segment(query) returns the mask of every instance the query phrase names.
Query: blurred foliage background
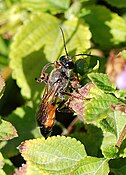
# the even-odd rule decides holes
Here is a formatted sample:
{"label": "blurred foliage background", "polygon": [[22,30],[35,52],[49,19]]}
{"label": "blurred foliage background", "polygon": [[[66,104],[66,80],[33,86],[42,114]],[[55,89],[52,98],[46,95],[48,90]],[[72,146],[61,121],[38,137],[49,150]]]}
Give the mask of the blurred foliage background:
{"label": "blurred foliage background", "polygon": [[[18,137],[11,140],[3,141],[0,144],[1,151],[6,161],[5,172],[8,174],[13,171],[14,166],[20,166],[23,161],[19,154],[19,152],[16,148],[21,142],[27,139],[41,137],[39,129],[37,126],[35,115],[41,96],[43,90],[44,84],[40,85],[35,82],[35,77],[39,76],[42,68],[46,63],[57,61],[60,55],[65,54],[60,27],[62,27],[65,35],[66,43],[69,54],[72,56],[78,53],[90,53],[101,57],[100,62],[101,67],[100,71],[104,73],[106,64],[111,51],[124,48],[126,44],[126,0],[44,0],[0,0],[0,73],[5,81],[5,90],[0,102],[0,112],[1,118],[11,123],[17,129]],[[64,126],[62,127],[67,127],[73,118],[69,115],[67,120],[60,117],[56,117]],[[60,134],[62,130],[61,124],[57,124],[52,134]],[[92,60],[91,64],[96,63],[96,60]]]}

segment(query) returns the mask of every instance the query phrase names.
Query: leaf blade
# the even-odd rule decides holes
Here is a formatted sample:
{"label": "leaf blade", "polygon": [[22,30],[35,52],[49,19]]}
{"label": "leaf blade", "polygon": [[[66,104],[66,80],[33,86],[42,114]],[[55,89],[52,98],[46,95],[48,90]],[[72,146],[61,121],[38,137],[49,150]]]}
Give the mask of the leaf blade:
{"label": "leaf blade", "polygon": [[[83,146],[80,142],[75,140],[75,139],[68,137],[67,138],[63,136],[56,136],[58,137],[53,137],[46,139],[48,140],[42,139],[30,140],[22,143],[20,147],[19,145],[19,149],[23,156],[27,162],[31,162],[33,165],[34,163],[36,168],[37,166],[39,170],[38,173],[42,171],[45,171],[45,173],[50,174],[60,174],[58,173],[64,174],[68,174],[73,166],[76,162],[77,161],[83,157],[86,156],[86,153]],[[29,150],[29,146],[31,150],[30,152]],[[34,155],[33,153],[34,151]]]}
{"label": "leaf blade", "polygon": [[88,156],[84,158],[79,161],[75,166],[71,173],[73,175],[79,174],[98,175],[105,175],[109,173],[109,169],[108,160],[104,158],[97,158]]}
{"label": "leaf blade", "polygon": [[101,120],[107,117],[108,115],[112,110],[111,105],[113,104],[117,104],[121,102],[116,98],[113,96],[109,94],[104,94],[104,93],[100,95],[98,95],[94,98],[88,102],[85,103],[84,116],[84,117],[87,122],[91,122],[96,121],[96,122]]}
{"label": "leaf blade", "polygon": [[97,87],[106,92],[111,92],[115,91],[116,87],[115,85],[111,83],[107,75],[108,74],[98,73],[92,73],[88,74],[88,76],[90,79]]}
{"label": "leaf blade", "polygon": [[8,140],[14,138],[18,136],[17,132],[13,125],[11,123],[4,120],[1,120],[0,127],[0,140]]}

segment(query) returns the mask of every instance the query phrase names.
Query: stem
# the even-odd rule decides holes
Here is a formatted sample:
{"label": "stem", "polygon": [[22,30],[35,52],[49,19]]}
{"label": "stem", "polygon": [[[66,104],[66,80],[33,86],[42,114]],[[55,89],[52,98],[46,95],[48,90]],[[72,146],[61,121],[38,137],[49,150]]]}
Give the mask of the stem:
{"label": "stem", "polygon": [[125,125],[122,131],[118,140],[116,144],[116,145],[119,149],[123,141],[126,134],[126,125]]}
{"label": "stem", "polygon": [[79,120],[77,116],[70,124],[67,129],[64,129],[61,135],[69,135],[73,129],[74,126],[77,121]]}

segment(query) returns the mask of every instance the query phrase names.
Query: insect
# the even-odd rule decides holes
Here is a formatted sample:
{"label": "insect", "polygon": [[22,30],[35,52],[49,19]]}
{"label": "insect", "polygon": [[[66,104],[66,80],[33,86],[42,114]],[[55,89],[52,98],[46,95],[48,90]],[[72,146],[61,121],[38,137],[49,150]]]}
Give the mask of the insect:
{"label": "insect", "polygon": [[[77,77],[76,76],[70,81],[70,77],[71,71],[74,67],[74,63],[72,59],[74,57],[69,57],[66,47],[65,39],[64,34],[62,28],[60,28],[62,33],[63,39],[64,47],[66,54],[66,55],[60,57],[59,60],[60,61],[56,61],[53,63],[49,63],[44,66],[41,72],[41,74],[39,78],[36,78],[36,81],[40,83],[44,81],[46,83],[46,87],[43,95],[41,101],[39,108],[37,112],[37,120],[38,124],[40,127],[41,134],[46,138],[49,136],[52,130],[53,125],[54,125],[55,118],[56,104],[56,100],[58,96],[62,101],[64,98],[64,94],[70,95],[70,93],[65,92],[66,88],[70,82],[70,84],[72,88],[76,88],[80,87],[80,85]],[[52,65],[54,65],[54,68],[49,75],[46,72],[46,70]],[[76,54],[78,55],[73,55],[76,56],[87,55],[89,54]]]}
{"label": "insect", "polygon": [[[57,61],[53,62],[55,63],[50,63],[45,65],[42,70],[41,72],[41,76],[35,80],[40,83],[44,81],[46,83],[46,87],[43,95],[42,98],[39,108],[37,112],[37,120],[38,124],[40,127],[41,134],[46,138],[50,135],[52,128],[54,124],[55,119],[56,103],[56,99],[58,96],[61,100],[62,99],[64,98],[63,95],[67,86],[68,86],[70,74],[71,70],[74,68],[74,64],[72,58],[68,56],[68,54],[66,48],[64,34],[62,28],[60,28],[62,33],[66,55],[59,58],[59,62]],[[54,68],[49,75],[46,72],[46,70],[53,64],[54,66]]]}

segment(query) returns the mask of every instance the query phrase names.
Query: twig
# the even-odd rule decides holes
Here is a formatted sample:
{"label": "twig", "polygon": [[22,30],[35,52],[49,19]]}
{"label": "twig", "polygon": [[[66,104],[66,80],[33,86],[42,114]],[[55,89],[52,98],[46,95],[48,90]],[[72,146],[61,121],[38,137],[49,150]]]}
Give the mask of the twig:
{"label": "twig", "polygon": [[74,126],[77,121],[79,120],[77,116],[70,124],[67,129],[64,129],[61,135],[66,135],[70,134],[73,129]]}
{"label": "twig", "polygon": [[116,144],[116,145],[119,149],[123,141],[126,134],[126,125],[125,125],[122,131],[118,140]]}

